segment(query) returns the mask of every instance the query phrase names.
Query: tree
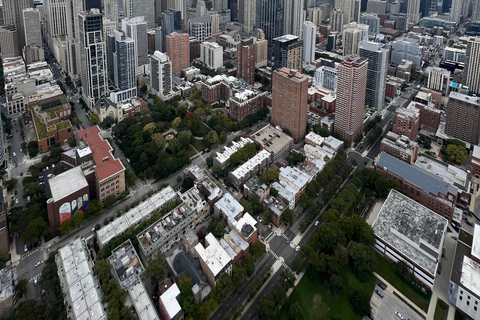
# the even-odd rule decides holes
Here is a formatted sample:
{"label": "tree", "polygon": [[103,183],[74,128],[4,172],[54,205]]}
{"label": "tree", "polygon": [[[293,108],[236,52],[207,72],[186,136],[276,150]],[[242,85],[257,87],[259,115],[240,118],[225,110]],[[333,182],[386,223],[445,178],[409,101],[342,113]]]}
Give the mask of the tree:
{"label": "tree", "polygon": [[467,159],[468,159],[468,154],[466,148],[462,146],[460,146],[453,144],[449,144],[445,149],[445,153],[447,156],[449,161],[457,163],[461,163]]}
{"label": "tree", "polygon": [[19,299],[26,295],[28,288],[28,283],[27,279],[22,279],[18,281],[17,282],[15,288],[16,294]]}
{"label": "tree", "polygon": [[66,235],[75,228],[75,222],[71,219],[64,221],[61,225],[59,229],[61,234],[64,235]]}
{"label": "tree", "polygon": [[220,142],[217,132],[212,130],[204,137],[203,142],[210,148],[219,144]]}
{"label": "tree", "polygon": [[224,131],[222,131],[219,136],[220,142],[223,143],[227,140],[227,133]]}
{"label": "tree", "polygon": [[250,276],[254,272],[255,268],[254,263],[254,259],[251,253],[247,253],[247,255],[246,255],[243,263],[245,268],[245,272]]}
{"label": "tree", "polygon": [[276,180],[277,180],[279,175],[278,170],[273,169],[271,170],[265,170],[261,176],[261,180],[266,183],[270,183]]}
{"label": "tree", "polygon": [[72,217],[73,222],[75,226],[79,226],[83,223],[84,219],[84,212],[80,210],[76,212]]}
{"label": "tree", "polygon": [[331,276],[329,280],[330,290],[333,294],[336,294],[341,292],[343,288],[343,282],[342,277],[336,274],[335,274]]}
{"label": "tree", "polygon": [[305,319],[305,315],[304,310],[297,301],[295,303],[291,305],[289,310],[288,313],[288,319],[291,320],[301,320]]}
{"label": "tree", "polygon": [[333,248],[338,244],[345,244],[346,240],[344,235],[340,228],[334,223],[323,224],[317,228],[317,232],[315,236],[314,241],[316,245],[320,250],[320,252],[332,252]]}
{"label": "tree", "polygon": [[268,225],[271,221],[271,213],[267,210],[263,212],[263,222]]}
{"label": "tree", "polygon": [[340,214],[338,210],[332,209],[331,209],[324,213],[324,221],[328,223],[331,222],[336,222],[340,218]]}
{"label": "tree", "polygon": [[49,233],[50,232],[50,228],[46,222],[40,217],[39,217],[30,221],[23,235],[24,241],[27,243],[31,244],[37,241],[40,237]]}
{"label": "tree", "polygon": [[283,224],[290,225],[293,223],[294,219],[294,214],[292,210],[288,208],[281,213],[280,220]]}
{"label": "tree", "polygon": [[159,280],[163,277],[165,273],[166,263],[165,257],[162,252],[159,252],[154,258],[149,261],[147,266],[146,271],[147,276],[153,279],[158,281]]}
{"label": "tree", "polygon": [[192,137],[192,134],[190,130],[185,130],[178,133],[177,139],[180,145],[185,148],[189,145]]}
{"label": "tree", "polygon": [[96,216],[100,213],[103,208],[103,204],[99,201],[97,200],[93,200],[89,202],[88,205],[84,211],[85,215],[87,218],[91,218]]}
{"label": "tree", "polygon": [[304,154],[294,150],[290,152],[286,159],[290,164],[296,165],[304,161],[306,157]]}
{"label": "tree", "polygon": [[370,315],[371,311],[370,302],[370,297],[360,291],[354,291],[350,296],[349,300],[351,305],[353,309],[357,314],[361,316]]}
{"label": "tree", "polygon": [[165,145],[165,140],[161,133],[156,133],[151,136],[152,140],[155,144],[156,147],[159,151],[164,149]]}
{"label": "tree", "polygon": [[104,208],[108,208],[112,206],[116,201],[117,200],[115,196],[111,195],[105,198],[104,204]]}
{"label": "tree", "polygon": [[252,214],[253,214],[253,207],[252,205],[247,199],[243,198],[238,202],[244,207],[244,211],[249,213]]}
{"label": "tree", "polygon": [[194,182],[193,181],[190,177],[187,177],[183,180],[182,187],[184,190],[188,190],[192,188],[194,186]]}
{"label": "tree", "polygon": [[211,232],[214,236],[218,238],[223,237],[225,230],[226,225],[224,220],[222,218],[216,217],[212,217],[212,218],[208,227],[208,232]]}
{"label": "tree", "polygon": [[375,254],[372,249],[368,246],[363,244],[350,241],[347,247],[347,250],[352,260],[354,272],[359,280],[363,282],[367,281],[370,276],[375,268],[376,264],[376,259]]}
{"label": "tree", "polygon": [[172,126],[173,128],[177,128],[179,127],[181,123],[181,119],[180,117],[176,117],[172,122]]}
{"label": "tree", "polygon": [[89,118],[90,122],[90,124],[95,125],[97,125],[99,123],[99,119],[98,115],[94,114],[96,113],[91,113]]}
{"label": "tree", "polygon": [[10,179],[5,182],[5,184],[7,188],[7,190],[13,190],[17,184],[18,180],[14,178],[12,178]]}
{"label": "tree", "polygon": [[42,189],[39,184],[34,182],[30,182],[25,185],[24,188],[25,193],[29,196],[33,196],[33,195],[42,191]]}
{"label": "tree", "polygon": [[398,262],[393,265],[393,270],[403,281],[407,283],[411,281],[412,277],[412,273],[411,270],[405,262],[406,261],[400,260]]}
{"label": "tree", "polygon": [[323,128],[319,125],[314,125],[313,127],[313,131],[317,134],[318,134],[323,137],[327,137],[331,135],[331,134],[328,130]]}

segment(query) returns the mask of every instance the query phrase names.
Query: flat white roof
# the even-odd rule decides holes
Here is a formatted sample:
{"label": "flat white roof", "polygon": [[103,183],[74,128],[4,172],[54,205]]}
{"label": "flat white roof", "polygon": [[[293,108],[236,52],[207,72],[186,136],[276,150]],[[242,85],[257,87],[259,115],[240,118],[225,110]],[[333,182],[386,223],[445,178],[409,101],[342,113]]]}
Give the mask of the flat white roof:
{"label": "flat white roof", "polygon": [[472,154],[473,158],[475,158],[480,159],[480,147],[478,146],[474,146],[473,151],[473,156]]}
{"label": "flat white roof", "polygon": [[244,211],[244,207],[229,193],[226,193],[224,196],[215,203],[215,207],[228,217],[228,219],[232,221],[236,219],[234,218],[240,214],[240,213]]}
{"label": "flat white roof", "polygon": [[233,140],[232,145],[231,147],[225,146],[224,151],[225,152],[218,152],[217,155],[216,159],[222,164],[229,160],[232,154],[233,154],[248,143],[255,143],[249,138],[247,138],[241,137],[239,141],[238,142],[234,141]]}
{"label": "flat white roof", "polygon": [[337,150],[343,146],[343,141],[340,140],[332,136],[329,136],[325,139],[324,144],[325,145],[326,145],[337,151]]}
{"label": "flat white roof", "polygon": [[252,234],[257,229],[255,226],[257,222],[248,212],[244,214],[242,218],[241,218],[237,221],[231,221],[232,223],[239,232],[241,232],[243,227],[246,225],[250,225],[253,229]]}
{"label": "flat white roof", "polygon": [[107,244],[110,240],[126,231],[131,226],[139,223],[149,217],[153,211],[159,209],[169,202],[176,198],[176,194],[171,186],[168,186],[163,189],[135,207],[131,209],[126,213],[100,229],[97,232],[97,238],[99,243],[102,247]]}
{"label": "flat white roof", "polygon": [[474,261],[467,256],[464,256],[463,260],[461,273],[460,282],[463,286],[474,293],[477,297],[480,296],[480,264]]}
{"label": "flat white roof", "polygon": [[48,182],[52,196],[55,202],[59,201],[67,196],[72,194],[80,190],[85,187],[88,187],[88,183],[86,180],[81,167],[75,167],[58,175],[49,179]]}
{"label": "flat white roof", "polygon": [[230,256],[220,244],[218,240],[214,237],[212,233],[208,233],[205,239],[209,244],[207,248],[204,248],[202,244],[200,243],[195,246],[195,250],[198,254],[201,260],[203,260],[214,276],[218,275],[231,261]]}
{"label": "flat white roof", "polygon": [[163,294],[159,297],[163,303],[170,318],[174,317],[181,311],[181,307],[178,302],[177,297],[178,296],[180,295],[180,291],[176,283],[175,283]]}
{"label": "flat white roof", "polygon": [[289,167],[284,167],[280,168],[279,173],[279,180],[285,180],[297,187],[298,189],[302,189],[312,178],[311,176],[297,168],[288,166]]}
{"label": "flat white roof", "polygon": [[155,306],[152,303],[149,296],[144,287],[143,283],[139,280],[136,284],[129,289],[128,292],[132,301],[136,311],[140,320],[161,320],[157,314]]}
{"label": "flat white roof", "polygon": [[253,157],[236,169],[231,174],[235,176],[235,177],[240,178],[244,176],[254,167],[261,163],[265,160],[271,157],[271,156],[270,152],[264,149],[259,152]]}
{"label": "flat white roof", "polygon": [[472,244],[472,248],[471,253],[475,258],[480,259],[480,225],[476,224],[475,224],[474,228]]}
{"label": "flat white roof", "polygon": [[325,138],[317,134],[312,131],[311,131],[306,135],[305,139],[307,139],[311,140],[314,144],[318,146],[322,145],[325,140]]}

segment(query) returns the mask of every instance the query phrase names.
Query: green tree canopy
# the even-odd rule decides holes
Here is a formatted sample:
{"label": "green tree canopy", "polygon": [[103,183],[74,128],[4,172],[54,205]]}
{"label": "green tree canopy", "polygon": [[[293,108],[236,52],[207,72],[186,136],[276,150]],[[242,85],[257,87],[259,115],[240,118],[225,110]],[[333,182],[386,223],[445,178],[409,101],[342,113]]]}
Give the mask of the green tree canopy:
{"label": "green tree canopy", "polygon": [[270,183],[278,179],[279,174],[278,170],[272,169],[270,170],[266,170],[262,173],[261,178],[262,181],[266,183]]}
{"label": "green tree canopy", "polygon": [[89,118],[90,122],[90,124],[95,125],[97,125],[99,123],[99,119],[98,115],[94,114],[96,113],[91,113]]}
{"label": "green tree canopy", "polygon": [[48,224],[40,217],[37,218],[30,221],[23,235],[24,241],[29,244],[31,244],[37,241],[40,237],[49,233],[50,232],[50,228]]}
{"label": "green tree canopy", "polygon": [[463,146],[459,146],[455,144],[450,144],[446,146],[445,153],[447,156],[449,161],[457,163],[461,163],[467,159],[468,159],[468,154],[466,148]]}
{"label": "green tree canopy", "polygon": [[12,178],[8,180],[5,183],[5,184],[7,188],[7,190],[12,190],[16,187],[18,180],[16,178]]}
{"label": "green tree canopy", "polygon": [[220,140],[218,136],[217,132],[212,130],[204,137],[203,141],[209,148],[218,145],[220,142]]}
{"label": "green tree canopy", "polygon": [[152,278],[153,279],[158,280],[162,279],[165,274],[166,262],[165,257],[162,252],[158,252],[154,258],[150,260],[149,261],[147,266],[146,271],[147,276]]}
{"label": "green tree canopy", "polygon": [[375,254],[372,249],[368,246],[363,244],[350,241],[347,247],[347,250],[352,260],[353,264],[353,268],[356,275],[359,280],[363,282],[367,281],[371,275],[376,265],[376,259]]}

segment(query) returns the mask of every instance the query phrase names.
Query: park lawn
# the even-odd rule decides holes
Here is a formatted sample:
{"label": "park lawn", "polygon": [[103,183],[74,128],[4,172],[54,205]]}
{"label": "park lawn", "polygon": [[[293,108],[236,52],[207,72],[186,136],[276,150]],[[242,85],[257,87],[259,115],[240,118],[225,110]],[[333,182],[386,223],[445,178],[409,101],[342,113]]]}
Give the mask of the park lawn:
{"label": "park lawn", "polygon": [[307,272],[296,287],[282,308],[278,319],[284,320],[288,320],[288,311],[293,303],[299,303],[302,308],[305,312],[305,319],[329,319],[336,314],[341,319],[362,319],[352,309],[349,302],[349,296],[354,290],[359,290],[371,296],[375,286],[375,279],[372,274],[370,279],[365,283],[360,282],[353,273],[351,268],[348,266],[343,269],[341,276],[343,283],[343,289],[341,293],[335,296],[331,295],[324,284],[324,280],[316,280],[311,273]]}
{"label": "park lawn", "polygon": [[392,263],[387,260],[379,254],[377,252],[377,261],[376,272],[399,291],[420,308],[427,313],[430,300],[430,295],[428,298],[423,296],[406,283],[393,271],[392,267]]}
{"label": "park lawn", "polygon": [[443,300],[439,299],[437,299],[437,302],[435,311],[434,316],[434,320],[444,320],[447,318],[449,306]]}
{"label": "park lawn", "polygon": [[203,142],[202,140],[195,139],[194,138],[192,143],[191,143],[194,148],[199,152],[203,151],[206,147]]}

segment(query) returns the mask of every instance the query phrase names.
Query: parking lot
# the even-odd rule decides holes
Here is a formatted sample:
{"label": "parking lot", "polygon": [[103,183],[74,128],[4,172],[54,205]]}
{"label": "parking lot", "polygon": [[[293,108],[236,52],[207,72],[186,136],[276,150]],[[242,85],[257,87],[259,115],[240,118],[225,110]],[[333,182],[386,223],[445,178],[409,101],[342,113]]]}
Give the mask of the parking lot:
{"label": "parking lot", "polygon": [[[371,300],[371,305],[372,315],[374,319],[383,320],[423,320],[423,318],[419,315],[406,304],[391,292],[387,290],[382,290],[377,284],[374,290],[377,290],[383,295],[383,299],[374,291]],[[400,313],[401,317],[394,314],[396,311]]]}

